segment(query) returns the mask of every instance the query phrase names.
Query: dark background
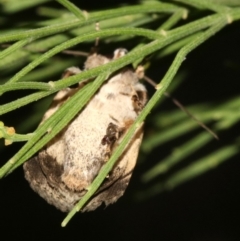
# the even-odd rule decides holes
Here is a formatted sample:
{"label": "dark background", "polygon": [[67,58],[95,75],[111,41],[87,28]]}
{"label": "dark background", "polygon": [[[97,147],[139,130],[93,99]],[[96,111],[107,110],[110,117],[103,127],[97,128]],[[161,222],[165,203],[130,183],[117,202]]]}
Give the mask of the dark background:
{"label": "dark background", "polygon": [[[142,173],[141,167],[137,166],[129,186],[125,194],[117,203],[106,208],[102,207],[93,212],[78,214],[72,219],[66,228],[61,228],[60,224],[65,215],[48,204],[30,189],[23,176],[23,172],[21,168],[0,181],[0,205],[1,209],[0,224],[1,235],[9,239],[34,240],[62,239],[69,240],[151,240],[182,241],[227,241],[240,240],[239,216],[240,190],[239,192],[240,177],[239,172],[240,168],[239,155],[207,173],[178,187],[170,192],[166,192],[142,202],[134,200],[132,193],[137,189],[144,191],[144,186],[139,179]],[[187,70],[189,74],[181,87],[175,93],[175,97],[186,105],[194,103],[212,101],[222,101],[239,94],[240,64],[240,23],[232,23],[189,55],[181,68]],[[104,6],[99,2],[89,1],[79,7],[90,10],[96,8],[110,7],[110,5]],[[228,135],[221,142],[228,141],[240,135],[237,126],[234,130],[230,130]],[[1,164],[15,152],[18,147],[17,143],[14,147],[10,146],[7,153],[1,157]],[[159,79],[157,67],[155,72],[148,73],[152,78]],[[165,63],[159,63],[163,69],[170,63],[167,59]],[[171,108],[168,103],[162,108]],[[117,6],[116,0],[111,6]],[[169,152],[173,146],[168,146]],[[148,162],[154,162],[151,158]]]}

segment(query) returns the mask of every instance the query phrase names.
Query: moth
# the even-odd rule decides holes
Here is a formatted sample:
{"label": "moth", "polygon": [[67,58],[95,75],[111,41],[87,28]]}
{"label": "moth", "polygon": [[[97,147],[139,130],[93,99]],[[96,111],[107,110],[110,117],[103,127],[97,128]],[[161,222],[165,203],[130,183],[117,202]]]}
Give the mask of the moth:
{"label": "moth", "polygon": [[[101,168],[109,159],[115,148],[120,144],[123,137],[143,108],[147,101],[147,91],[143,84],[140,83],[138,76],[131,67],[126,67],[113,74],[109,78],[87,104],[85,108],[53,139],[33,158],[24,163],[25,177],[30,184],[31,188],[49,203],[64,212],[70,211],[86,192],[88,187],[98,174]],[[134,169],[143,135],[143,124],[136,131],[134,135],[113,168],[96,193],[81,211],[89,211],[94,210],[103,203],[107,206],[112,203],[116,202],[125,192]],[[50,107],[43,117],[42,123],[53,114],[54,114],[61,105],[77,91],[81,89],[84,84],[82,81],[76,88],[67,88],[60,91],[56,94]],[[107,63],[128,53],[125,49],[116,49],[113,58],[109,58],[105,56],[95,53],[89,56],[85,63],[85,71]],[[71,67],[65,72],[64,77],[81,72],[81,70],[75,67]]]}

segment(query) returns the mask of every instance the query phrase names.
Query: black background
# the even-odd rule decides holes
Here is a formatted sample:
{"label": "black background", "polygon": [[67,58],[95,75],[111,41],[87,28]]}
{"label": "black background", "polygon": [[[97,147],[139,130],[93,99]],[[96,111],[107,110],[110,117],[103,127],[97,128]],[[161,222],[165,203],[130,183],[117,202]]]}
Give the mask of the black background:
{"label": "black background", "polygon": [[[0,181],[0,200],[1,214],[0,219],[1,235],[10,239],[35,240],[59,239],[72,240],[151,240],[182,241],[227,241],[240,240],[239,218],[240,214],[239,206],[240,200],[240,193],[239,189],[240,177],[239,172],[240,168],[239,155],[215,169],[169,192],[162,193],[155,197],[143,202],[135,202],[131,194],[136,189],[144,190],[140,181],[141,168],[137,167],[125,195],[115,204],[89,213],[77,214],[65,228],[61,228],[60,224],[65,215],[48,204],[31,190],[23,177],[23,172],[21,168]],[[221,101],[239,94],[240,84],[240,23],[233,23],[202,45],[188,56],[182,67],[187,69],[189,73],[183,85],[176,92],[176,97],[186,104],[211,101]],[[104,8],[100,2],[89,1],[83,4],[85,9]],[[9,148],[9,153],[1,157],[1,164],[11,156],[17,145]],[[237,127],[234,132],[230,131],[226,139],[235,139],[239,134]],[[158,78],[158,72],[147,73],[153,78]],[[112,2],[111,7],[117,6],[116,2]]]}

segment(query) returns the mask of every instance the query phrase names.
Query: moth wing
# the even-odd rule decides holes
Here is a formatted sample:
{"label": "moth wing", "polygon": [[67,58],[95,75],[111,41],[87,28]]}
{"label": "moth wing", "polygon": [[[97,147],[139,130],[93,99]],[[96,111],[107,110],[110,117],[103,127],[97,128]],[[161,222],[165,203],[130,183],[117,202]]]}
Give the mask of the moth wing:
{"label": "moth wing", "polygon": [[[64,128],[60,133],[51,140],[47,145],[48,146],[54,145],[55,151],[52,153],[51,149],[48,154],[45,150],[42,151],[36,156],[25,162],[23,166],[25,174],[25,178],[29,181],[31,188],[47,201],[49,203],[56,206],[58,208],[63,211],[69,211],[82,196],[80,193],[76,194],[68,191],[65,186],[61,181],[61,176],[63,171],[62,160],[61,161],[58,159],[63,159],[62,154],[58,154],[63,150],[63,144],[61,140],[61,137],[65,130]],[[55,96],[49,108],[44,115],[40,124],[40,125],[56,112],[59,108],[66,100],[83,87],[83,83],[76,88],[66,88],[58,92]]]}
{"label": "moth wing", "polygon": [[142,140],[143,134],[142,126],[139,127],[129,145],[127,145],[127,148],[119,159],[116,164],[117,168],[113,168],[112,172],[110,172],[109,176],[104,182],[94,196],[90,201],[83,209],[83,211],[91,211],[97,208],[103,203],[107,206],[117,201],[124,193],[128,185],[138,157],[139,150]]}
{"label": "moth wing", "polygon": [[[41,151],[39,155],[31,159],[24,164],[25,178],[29,181],[31,188],[49,203],[64,212],[69,212],[87,191],[78,192],[70,191],[61,180],[61,176],[63,172],[63,167],[56,162],[46,151]],[[117,201],[124,193],[128,185],[134,169],[143,135],[142,127],[137,130],[137,131],[134,137],[122,155],[117,163],[118,168],[114,168],[112,172],[97,192],[81,211],[93,211],[103,203],[107,206]]]}
{"label": "moth wing", "polygon": [[62,211],[65,212],[69,211],[78,201],[82,197],[84,193],[76,193],[69,191],[61,180],[61,177],[63,170],[62,166],[57,163],[50,155],[48,155],[46,151],[41,151],[39,155],[31,159],[27,162],[23,166],[25,174],[25,178],[29,181],[31,188],[36,192],[49,203],[53,205]]}

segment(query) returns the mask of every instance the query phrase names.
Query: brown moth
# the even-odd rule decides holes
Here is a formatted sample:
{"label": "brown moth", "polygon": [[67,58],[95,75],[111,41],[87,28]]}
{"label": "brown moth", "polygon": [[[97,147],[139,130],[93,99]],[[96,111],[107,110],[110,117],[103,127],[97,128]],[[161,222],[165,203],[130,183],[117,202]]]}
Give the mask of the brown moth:
{"label": "brown moth", "polygon": [[[123,136],[139,114],[146,103],[147,99],[147,93],[146,89],[139,81],[137,74],[130,67],[126,67],[111,76],[92,98],[81,112],[52,140],[40,151],[38,155],[27,161],[24,165],[25,178],[29,181],[31,187],[35,191],[48,202],[64,212],[70,211],[86,192],[87,189],[99,172],[101,168],[109,159],[116,146],[118,146]],[[81,211],[90,211],[95,209],[104,202],[106,206],[117,201],[123,194],[129,182],[133,170],[135,166],[143,134],[143,126],[140,126],[137,130],[121,156],[97,192]],[[81,89],[84,83],[80,83],[76,89],[67,88],[58,92],[54,98],[51,106],[44,116],[42,122],[51,116],[62,104],[65,101],[80,89]],[[126,54],[126,49],[117,49],[114,53],[114,57],[111,59],[96,53],[88,57],[85,63],[85,70],[90,69],[107,63]],[[75,67],[71,67],[66,72],[64,77],[75,74],[80,72],[81,70]]]}

